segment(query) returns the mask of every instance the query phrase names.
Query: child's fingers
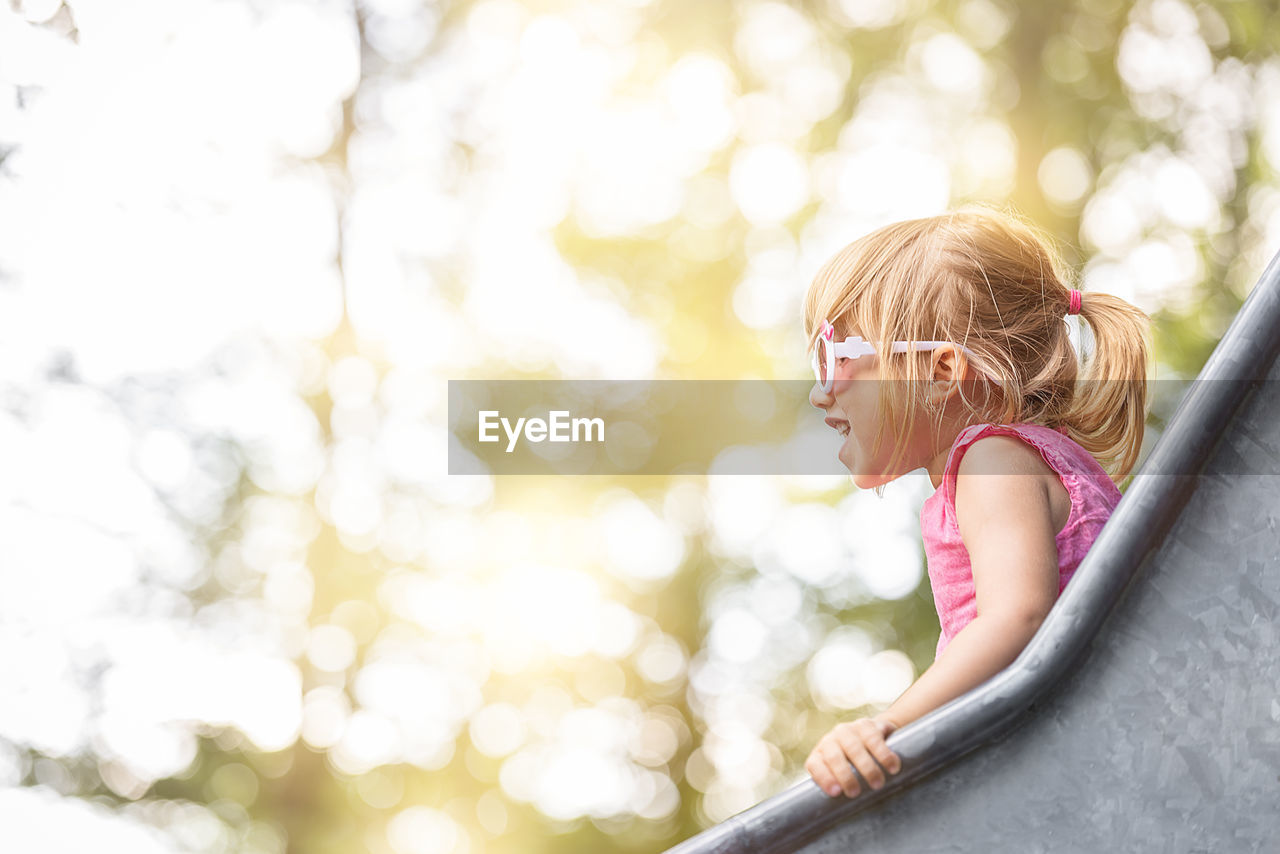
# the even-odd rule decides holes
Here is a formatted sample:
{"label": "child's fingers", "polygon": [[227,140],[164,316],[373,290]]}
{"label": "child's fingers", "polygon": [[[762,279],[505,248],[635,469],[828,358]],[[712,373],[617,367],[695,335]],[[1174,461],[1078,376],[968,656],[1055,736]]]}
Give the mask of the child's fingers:
{"label": "child's fingers", "polygon": [[[901,758],[884,744],[879,750],[872,750],[877,759],[892,775],[901,771]],[[872,719],[879,727],[885,739],[897,729],[897,725],[880,717],[876,717]]]}
{"label": "child's fingers", "polygon": [[[860,790],[859,784],[841,743],[833,739],[829,739],[824,742],[822,749],[822,757],[828,770],[836,780],[841,790],[849,797],[853,797],[859,794]],[[827,788],[828,794],[832,793],[830,788]]]}
{"label": "child's fingers", "polygon": [[837,727],[836,736],[843,751],[853,765],[872,789],[882,788],[885,780],[884,773],[876,763],[868,749],[868,744],[873,744],[875,739],[879,738],[878,728],[863,726],[864,721],[859,721]]}
{"label": "child's fingers", "polygon": [[867,742],[868,748],[878,763],[891,774],[901,771],[901,762],[897,754],[890,750],[884,741],[882,739]]}
{"label": "child's fingers", "polygon": [[828,767],[820,751],[821,743],[808,757],[805,767],[818,786],[829,795],[834,796],[839,795],[841,788],[840,783]]}
{"label": "child's fingers", "polygon": [[864,727],[864,735],[863,742],[871,754],[882,767],[891,774],[898,773],[901,769],[901,760],[899,756],[889,749],[885,740],[896,728],[894,724],[878,718],[871,718],[869,721],[870,727]]}

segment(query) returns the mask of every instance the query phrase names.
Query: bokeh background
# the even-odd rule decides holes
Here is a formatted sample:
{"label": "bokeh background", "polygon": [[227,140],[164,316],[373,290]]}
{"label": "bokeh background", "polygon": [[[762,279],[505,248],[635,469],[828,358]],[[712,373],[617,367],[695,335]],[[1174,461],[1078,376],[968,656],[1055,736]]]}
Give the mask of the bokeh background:
{"label": "bokeh background", "polygon": [[836,248],[879,225],[977,199],[1010,203],[1055,235],[1086,288],[1130,298],[1156,319],[1157,378],[1193,378],[1280,242],[1280,40],[1275,2],[924,0],[547,0],[272,2],[265,0],[8,0],[0,10],[0,849],[14,851],[500,854],[655,852],[800,780],[808,749],[834,723],[882,709],[930,664],[937,633],[916,516],[930,486],[919,472],[874,497],[840,477],[448,477],[447,379],[804,379],[799,303],[813,272]]}

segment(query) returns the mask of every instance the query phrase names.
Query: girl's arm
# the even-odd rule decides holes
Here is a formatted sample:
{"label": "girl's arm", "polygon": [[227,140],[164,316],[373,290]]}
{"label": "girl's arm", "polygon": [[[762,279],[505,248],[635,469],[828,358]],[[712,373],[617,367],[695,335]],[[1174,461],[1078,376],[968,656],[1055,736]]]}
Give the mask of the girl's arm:
{"label": "girl's arm", "polygon": [[973,444],[962,458],[956,485],[956,513],[958,526],[972,564],[978,615],[954,637],[941,656],[887,709],[875,717],[898,729],[979,685],[1012,663],[1026,646],[1056,601],[1059,581],[1058,560],[1050,501],[1050,489],[1066,490],[1036,449],[1013,437],[1001,435],[982,438]]}
{"label": "girl's arm", "polygon": [[900,759],[886,747],[887,735],[986,681],[1017,658],[1056,601],[1059,580],[1055,530],[1051,510],[1051,490],[1066,490],[1035,449],[1010,436],[996,435],[975,441],[961,460],[956,490],[957,522],[972,565],[978,615],[959,632],[932,666],[882,714],[837,725],[817,743],[805,764],[817,784],[830,795],[856,796],[860,790],[854,767],[874,790],[884,786],[884,771],[897,774]]}

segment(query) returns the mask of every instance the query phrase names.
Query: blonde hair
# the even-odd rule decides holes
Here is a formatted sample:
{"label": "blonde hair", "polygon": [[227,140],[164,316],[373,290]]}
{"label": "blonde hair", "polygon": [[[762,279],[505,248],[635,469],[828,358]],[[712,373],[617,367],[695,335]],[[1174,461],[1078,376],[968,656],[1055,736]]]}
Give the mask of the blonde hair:
{"label": "blonde hair", "polygon": [[[1049,236],[1014,212],[983,204],[969,204],[944,215],[891,223],[845,246],[819,270],[804,299],[804,327],[809,346],[813,347],[823,318],[831,320],[839,340],[857,333],[875,345],[882,369],[881,382],[881,408],[910,435],[923,400],[930,355],[884,358],[885,348],[878,342],[945,340],[972,350],[969,360],[986,392],[995,381],[1000,389],[976,402],[959,393],[974,423],[1033,423],[1060,429],[1093,455],[1117,484],[1125,478],[1138,460],[1146,417],[1150,322],[1147,315],[1124,299],[1105,293],[1083,293],[1079,316],[1088,323],[1096,343],[1083,378],[1064,318],[1070,303],[1070,277]],[[940,431],[942,409],[934,409],[935,437]],[[886,424],[882,424],[875,443],[878,451]],[[891,470],[905,449],[897,448]]]}

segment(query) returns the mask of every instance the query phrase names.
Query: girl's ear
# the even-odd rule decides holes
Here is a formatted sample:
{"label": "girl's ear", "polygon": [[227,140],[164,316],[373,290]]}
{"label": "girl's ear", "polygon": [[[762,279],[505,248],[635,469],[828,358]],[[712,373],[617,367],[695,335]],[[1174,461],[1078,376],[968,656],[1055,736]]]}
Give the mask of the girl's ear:
{"label": "girl's ear", "polygon": [[933,405],[940,406],[948,399],[959,391],[960,383],[969,376],[970,370],[967,359],[959,348],[951,344],[944,344],[931,352],[928,397]]}

